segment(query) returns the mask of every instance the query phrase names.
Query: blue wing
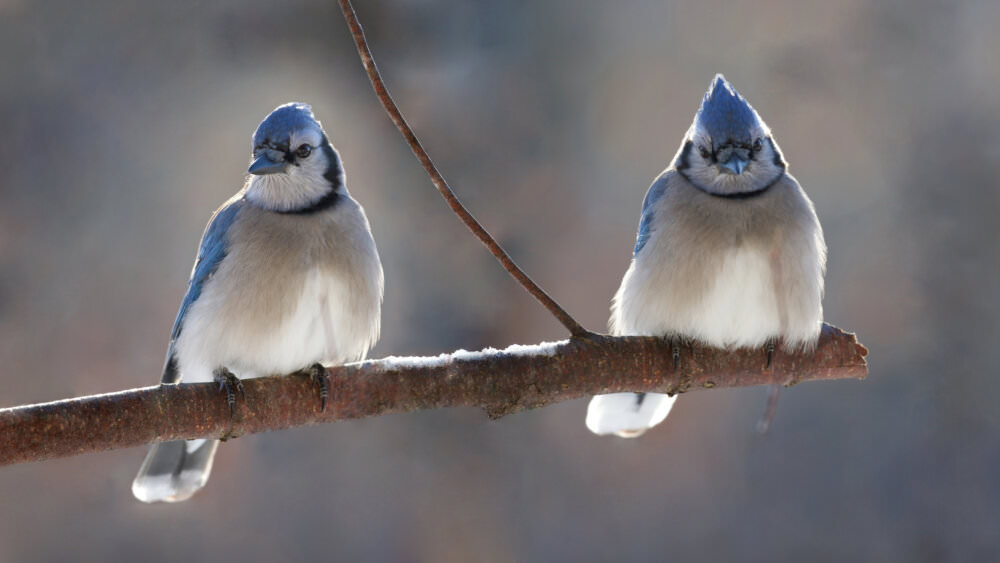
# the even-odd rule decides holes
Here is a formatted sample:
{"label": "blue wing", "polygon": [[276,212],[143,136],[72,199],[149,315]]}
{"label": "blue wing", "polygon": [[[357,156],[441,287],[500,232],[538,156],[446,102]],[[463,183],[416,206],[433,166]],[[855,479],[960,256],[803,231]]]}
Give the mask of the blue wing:
{"label": "blue wing", "polygon": [[230,200],[216,211],[209,223],[200,243],[199,252],[189,282],[187,291],[183,299],[172,329],[166,362],[161,380],[164,383],[177,383],[180,379],[173,347],[183,328],[184,319],[192,304],[200,297],[204,284],[212,275],[228,252],[228,232],[239,211],[245,204],[245,199],[240,195]]}
{"label": "blue wing", "polygon": [[665,173],[656,179],[648,190],[643,202],[641,216],[633,256],[637,255],[645,245],[652,233],[653,227],[653,221],[656,204],[662,197],[666,191],[670,176],[670,173]]}

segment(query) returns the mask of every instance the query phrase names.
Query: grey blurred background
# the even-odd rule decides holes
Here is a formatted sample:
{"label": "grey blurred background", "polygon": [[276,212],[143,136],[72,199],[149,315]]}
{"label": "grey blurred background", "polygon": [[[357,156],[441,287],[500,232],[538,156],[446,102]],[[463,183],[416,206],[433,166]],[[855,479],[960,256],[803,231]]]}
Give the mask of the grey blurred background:
{"label": "grey blurred background", "polygon": [[[785,393],[770,436],[758,438],[752,429],[765,404],[763,388],[685,395],[666,423],[634,442],[591,436],[583,425],[585,401],[570,402],[490,423],[479,411],[459,409],[371,419],[242,438],[222,447],[209,486],[189,503],[142,506],[128,490],[145,450],[141,448],[0,468],[0,561],[357,560],[410,561],[995,561],[1000,543],[1000,445],[997,216],[1000,198],[994,178],[1000,166],[1000,4],[993,1],[787,1],[766,3],[538,0],[534,2],[359,1],[358,10],[388,85],[437,164],[465,202],[530,274],[588,327],[603,329],[612,295],[627,265],[644,190],[671,159],[714,73],[722,71],[761,112],[817,208],[830,248],[826,320],[856,332],[871,349],[869,380],[803,384]],[[154,384],[202,229],[212,210],[242,185],[253,128],[276,104],[309,101],[343,155],[352,192],[368,211],[387,273],[383,338],[370,356],[425,354],[564,338],[564,330],[511,280],[447,209],[377,103],[334,2],[171,2],[134,4],[0,1],[0,407]]]}

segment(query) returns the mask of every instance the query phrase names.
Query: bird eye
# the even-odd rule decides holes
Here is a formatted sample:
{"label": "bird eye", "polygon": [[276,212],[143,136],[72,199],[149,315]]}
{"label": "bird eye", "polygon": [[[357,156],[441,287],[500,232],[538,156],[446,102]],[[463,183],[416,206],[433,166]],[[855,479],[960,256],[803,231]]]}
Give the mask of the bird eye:
{"label": "bird eye", "polygon": [[754,140],[753,145],[753,150],[755,151],[759,151],[762,147],[762,138],[758,138]]}
{"label": "bird eye", "polygon": [[700,154],[702,158],[706,158],[706,160],[709,156],[709,152],[703,145],[699,145],[698,148]]}
{"label": "bird eye", "polygon": [[307,144],[303,144],[296,149],[296,156],[303,159],[308,157],[311,153],[312,148]]}

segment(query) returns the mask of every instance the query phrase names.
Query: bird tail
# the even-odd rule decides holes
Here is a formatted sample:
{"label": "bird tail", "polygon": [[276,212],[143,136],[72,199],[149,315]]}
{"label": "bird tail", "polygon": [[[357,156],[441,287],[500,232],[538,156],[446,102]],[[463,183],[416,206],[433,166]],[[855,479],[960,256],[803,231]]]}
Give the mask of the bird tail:
{"label": "bird tail", "polygon": [[589,404],[586,419],[587,428],[597,435],[615,434],[621,437],[632,438],[640,436],[648,429],[662,422],[669,413],[676,398],[664,394],[650,393],[616,393],[594,396]]}
{"label": "bird tail", "polygon": [[147,455],[132,485],[133,495],[141,501],[149,503],[158,502],[176,502],[186,500],[206,484],[211,470],[214,456],[220,440],[201,440],[174,441],[154,444]]}

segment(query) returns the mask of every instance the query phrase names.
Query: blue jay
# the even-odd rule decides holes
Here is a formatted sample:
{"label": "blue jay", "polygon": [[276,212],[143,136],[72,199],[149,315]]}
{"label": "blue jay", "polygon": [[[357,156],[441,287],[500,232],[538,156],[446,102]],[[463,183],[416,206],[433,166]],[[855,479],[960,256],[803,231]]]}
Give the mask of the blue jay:
{"label": "blue jay", "polygon": [[[245,186],[214,213],[203,235],[188,286],[172,330],[161,383],[219,381],[225,388],[231,409],[234,401],[232,387],[241,387],[233,372],[245,378],[307,370],[321,386],[320,394],[325,408],[326,382],[322,364],[341,364],[362,359],[378,337],[384,274],[365,212],[348,192],[340,157],[307,104],[291,103],[276,108],[260,124],[252,138],[252,161]],[[148,453],[132,486],[133,495],[143,502],[184,501],[206,484],[219,441],[202,439],[155,444]]]}
{"label": "blue jay", "polygon": [[[653,182],[644,199],[633,257],[612,303],[609,325],[613,335],[663,336],[672,339],[675,364],[679,355],[678,343],[683,340],[724,348],[768,346],[769,354],[780,337],[786,350],[815,347],[821,327],[826,247],[814,206],[792,175],[770,131],[753,107],[720,75],[715,76],[671,165]],[[585,422],[592,433],[636,437],[666,418],[675,397],[652,393],[617,393],[592,397]]]}

